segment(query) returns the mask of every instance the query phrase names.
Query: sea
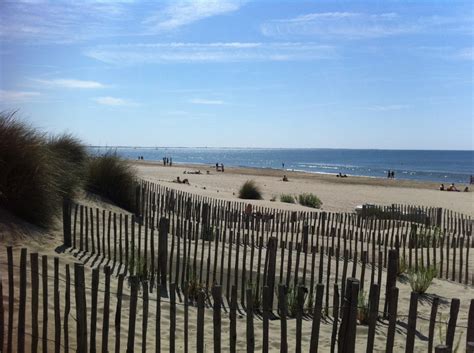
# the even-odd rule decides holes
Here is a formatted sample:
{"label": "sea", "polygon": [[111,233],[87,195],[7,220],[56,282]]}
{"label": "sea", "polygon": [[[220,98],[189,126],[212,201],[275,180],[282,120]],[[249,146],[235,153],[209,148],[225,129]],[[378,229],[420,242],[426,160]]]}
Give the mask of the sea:
{"label": "sea", "polygon": [[396,179],[428,181],[447,183],[469,184],[470,176],[474,174],[474,151],[398,150],[340,149],[290,149],[256,148],[192,148],[184,147],[180,148],[154,147],[113,147],[96,146],[89,147],[92,154],[100,154],[111,151],[126,159],[136,160],[142,155],[144,160],[153,161],[162,161],[164,156],[172,159],[173,164],[192,164],[213,165],[217,163],[235,167],[266,168],[300,171],[311,173],[336,174],[345,174],[349,176],[361,176],[379,178],[386,178],[389,170],[394,171]]}

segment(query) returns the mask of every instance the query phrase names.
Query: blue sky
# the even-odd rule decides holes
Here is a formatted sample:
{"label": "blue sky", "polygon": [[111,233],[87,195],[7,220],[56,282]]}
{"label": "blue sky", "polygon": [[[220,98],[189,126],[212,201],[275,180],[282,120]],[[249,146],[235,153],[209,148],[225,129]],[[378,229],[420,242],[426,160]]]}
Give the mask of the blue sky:
{"label": "blue sky", "polygon": [[436,1],[353,1],[349,2],[253,1],[214,0],[154,2],[126,1],[50,1],[33,0],[0,3],[0,110],[18,109],[21,117],[50,132],[71,132],[92,145],[159,146],[384,148],[389,149],[473,149],[473,38],[474,11],[472,2]]}

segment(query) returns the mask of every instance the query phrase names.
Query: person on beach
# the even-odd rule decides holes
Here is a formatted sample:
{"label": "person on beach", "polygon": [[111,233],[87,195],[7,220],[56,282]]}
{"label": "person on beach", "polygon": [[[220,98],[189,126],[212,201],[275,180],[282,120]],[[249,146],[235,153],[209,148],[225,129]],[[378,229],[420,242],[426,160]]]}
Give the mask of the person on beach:
{"label": "person on beach", "polygon": [[391,171],[389,170],[388,169],[387,178],[391,178]]}
{"label": "person on beach", "polygon": [[221,162],[221,171],[224,172],[224,166]]}
{"label": "person on beach", "polygon": [[444,191],[445,189],[445,188],[444,184],[441,184],[439,188],[440,191]]}
{"label": "person on beach", "polygon": [[170,166],[172,166],[172,158],[170,158]]}
{"label": "person on beach", "polygon": [[282,169],[286,168],[285,167],[285,163],[282,163]]}
{"label": "person on beach", "polygon": [[217,173],[219,170],[219,164],[217,163],[215,165]]}
{"label": "person on beach", "polygon": [[288,179],[286,175],[284,175],[282,180],[285,182],[288,182]]}
{"label": "person on beach", "polygon": [[447,189],[447,191],[452,191],[459,192],[459,191],[455,186],[453,182]]}

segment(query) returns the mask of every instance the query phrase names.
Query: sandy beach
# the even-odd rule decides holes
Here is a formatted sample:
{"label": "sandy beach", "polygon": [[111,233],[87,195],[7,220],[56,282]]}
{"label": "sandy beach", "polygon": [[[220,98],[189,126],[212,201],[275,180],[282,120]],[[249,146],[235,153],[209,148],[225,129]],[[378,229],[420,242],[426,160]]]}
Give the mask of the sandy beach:
{"label": "sandy beach", "polygon": [[[237,196],[239,187],[247,180],[255,180],[262,190],[264,200],[251,202],[262,206],[289,209],[309,209],[298,205],[286,204],[279,201],[279,195],[285,194],[315,193],[323,203],[322,210],[341,212],[352,212],[356,206],[366,203],[371,203],[381,205],[389,205],[393,203],[447,208],[474,217],[474,192],[440,192],[438,183],[378,178],[356,177],[338,178],[334,175],[324,174],[316,174],[283,170],[247,168],[225,167],[225,172],[216,172],[215,167],[200,165],[174,165],[170,167],[163,167],[160,163],[135,161],[131,162],[143,179],[159,183],[170,187],[195,193],[206,196],[229,200],[238,200]],[[182,180],[187,177],[190,185],[179,184],[173,182],[178,176]],[[202,171],[200,175],[183,173],[190,172]],[[284,174],[289,178],[288,182],[281,181]],[[458,189],[464,189],[465,185],[458,185]],[[275,202],[270,201],[273,197],[277,198]]]}

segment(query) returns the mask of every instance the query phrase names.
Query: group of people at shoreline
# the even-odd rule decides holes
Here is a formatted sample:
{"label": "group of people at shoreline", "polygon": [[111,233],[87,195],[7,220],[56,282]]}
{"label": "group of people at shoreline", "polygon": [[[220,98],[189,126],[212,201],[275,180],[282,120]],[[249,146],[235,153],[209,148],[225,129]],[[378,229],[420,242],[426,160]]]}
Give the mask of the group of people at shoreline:
{"label": "group of people at shoreline", "polygon": [[166,166],[172,166],[172,158],[170,157],[163,157],[163,165]]}
{"label": "group of people at shoreline", "polygon": [[[439,188],[440,191],[448,191],[455,192],[459,192],[462,190],[457,189],[454,183],[450,183],[452,184],[446,188],[444,184],[441,184]],[[470,191],[468,190],[470,189],[466,186],[463,191],[466,192]]]}

